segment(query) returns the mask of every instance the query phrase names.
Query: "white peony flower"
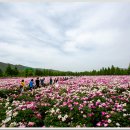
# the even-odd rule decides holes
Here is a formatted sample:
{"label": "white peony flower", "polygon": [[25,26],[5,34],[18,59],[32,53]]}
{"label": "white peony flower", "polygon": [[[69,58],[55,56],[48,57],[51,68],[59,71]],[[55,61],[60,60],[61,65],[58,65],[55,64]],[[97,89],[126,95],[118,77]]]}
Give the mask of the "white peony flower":
{"label": "white peony flower", "polygon": [[67,118],[62,117],[62,118],[63,123],[66,119]]}
{"label": "white peony flower", "polygon": [[13,117],[17,116],[18,112],[14,112],[16,113],[13,113]]}
{"label": "white peony flower", "polygon": [[124,113],[126,110],[127,109],[123,109]]}
{"label": "white peony flower", "polygon": [[56,111],[53,109],[52,108],[51,113],[54,113]]}
{"label": "white peony flower", "polygon": [[84,111],[81,111],[81,115],[83,112]]}
{"label": "white peony flower", "polygon": [[12,109],[10,108],[12,107],[8,107],[8,110]]}
{"label": "white peony flower", "polygon": [[64,117],[64,118],[68,118],[68,117],[67,113]]}
{"label": "white peony flower", "polygon": [[111,123],[111,119],[108,119],[108,123]]}
{"label": "white peony flower", "polygon": [[59,107],[57,110],[56,108],[56,112],[59,112],[60,111]]}
{"label": "white peony flower", "polygon": [[11,117],[9,117],[5,119],[4,122],[5,123],[9,122],[11,119]]}
{"label": "white peony flower", "polygon": [[116,126],[120,126],[120,124],[118,123],[116,123]]}
{"label": "white peony flower", "polygon": [[128,115],[124,113],[123,116],[126,117]]}
{"label": "white peony flower", "polygon": [[97,102],[101,102],[100,98],[99,100],[98,98]]}
{"label": "white peony flower", "polygon": [[123,106],[126,106],[126,103],[124,103]]}
{"label": "white peony flower", "polygon": [[58,119],[61,119],[63,117],[60,115],[58,115]]}
{"label": "white peony flower", "polygon": [[9,103],[8,101],[5,105],[6,108],[9,104]]}
{"label": "white peony flower", "polygon": [[82,116],[85,118],[88,116],[84,115]]}
{"label": "white peony flower", "polygon": [[17,125],[16,122],[12,122],[9,126],[10,127],[15,127]]}

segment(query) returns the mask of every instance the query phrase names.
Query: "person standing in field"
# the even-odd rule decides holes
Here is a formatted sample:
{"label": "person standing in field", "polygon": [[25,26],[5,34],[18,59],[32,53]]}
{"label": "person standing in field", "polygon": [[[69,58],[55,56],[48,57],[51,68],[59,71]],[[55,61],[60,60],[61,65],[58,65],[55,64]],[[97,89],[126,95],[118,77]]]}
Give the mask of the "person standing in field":
{"label": "person standing in field", "polygon": [[51,86],[53,81],[51,77],[50,78],[50,84]]}
{"label": "person standing in field", "polygon": [[38,76],[35,82],[36,84],[36,88],[39,88],[39,81],[40,83],[39,78]]}
{"label": "person standing in field", "polygon": [[30,88],[31,92],[34,87],[34,82],[32,78],[29,84],[29,90]]}
{"label": "person standing in field", "polygon": [[20,83],[20,93],[24,92],[25,83],[23,79]]}
{"label": "person standing in field", "polygon": [[41,79],[40,78],[41,86],[45,86],[44,85],[45,78],[41,78],[43,79]]}

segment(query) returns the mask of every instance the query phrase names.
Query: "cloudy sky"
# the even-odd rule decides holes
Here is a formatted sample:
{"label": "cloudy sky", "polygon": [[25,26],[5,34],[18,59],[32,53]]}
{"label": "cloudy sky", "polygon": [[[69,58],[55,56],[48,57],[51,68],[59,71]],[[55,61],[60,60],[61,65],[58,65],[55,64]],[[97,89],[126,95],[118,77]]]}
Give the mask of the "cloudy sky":
{"label": "cloudy sky", "polygon": [[0,61],[5,63],[20,64],[32,67],[40,67],[44,68],[60,70],[69,71],[82,71],[95,69],[99,69],[103,67],[107,67],[113,65],[123,68],[126,68],[130,62],[130,3],[90,3],[86,2],[80,3],[73,2],[65,3],[40,3],[36,2],[24,3],[2,3],[1,1],[0,6]]}

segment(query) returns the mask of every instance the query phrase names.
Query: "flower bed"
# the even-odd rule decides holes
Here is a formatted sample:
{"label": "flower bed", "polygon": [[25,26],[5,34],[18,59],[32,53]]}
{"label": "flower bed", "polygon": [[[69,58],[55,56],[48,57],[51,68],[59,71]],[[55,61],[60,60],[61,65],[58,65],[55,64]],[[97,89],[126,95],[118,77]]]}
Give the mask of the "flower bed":
{"label": "flower bed", "polygon": [[[23,94],[19,94],[17,85],[17,81],[22,79],[13,80],[16,87],[8,87],[8,84],[4,87],[1,87],[0,94],[0,110],[1,108],[0,117],[0,123],[1,127],[129,127],[130,125],[130,77],[128,76],[89,76],[83,77],[74,77],[71,79],[64,81],[60,81],[57,83],[50,86],[43,87],[33,90],[33,93],[27,89]],[[9,81],[4,80],[2,83],[3,78],[0,82],[2,86]],[[31,79],[29,78],[25,79],[26,83]],[[10,84],[13,86],[13,82]]]}

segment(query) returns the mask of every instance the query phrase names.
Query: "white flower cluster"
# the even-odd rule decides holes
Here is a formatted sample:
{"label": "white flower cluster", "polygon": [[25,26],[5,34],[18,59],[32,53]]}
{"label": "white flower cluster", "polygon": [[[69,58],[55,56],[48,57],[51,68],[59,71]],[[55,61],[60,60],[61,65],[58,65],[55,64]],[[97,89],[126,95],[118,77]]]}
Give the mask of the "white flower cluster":
{"label": "white flower cluster", "polygon": [[123,117],[130,116],[130,114],[126,113],[128,114],[124,113],[123,116]]}
{"label": "white flower cluster", "polygon": [[119,128],[120,125],[117,121],[116,126],[118,126]]}
{"label": "white flower cluster", "polygon": [[55,114],[55,115],[60,113],[60,109],[58,108],[55,110],[53,107],[50,111],[51,114]]}
{"label": "white flower cluster", "polygon": [[17,123],[16,122],[12,122],[9,126],[9,127],[13,127],[17,126]]}
{"label": "white flower cluster", "polygon": [[13,116],[12,115],[12,110],[7,110],[6,112],[6,116],[9,117]]}
{"label": "white flower cluster", "polygon": [[5,107],[8,107],[9,106],[9,102],[6,102]]}
{"label": "white flower cluster", "polygon": [[58,119],[60,119],[64,122],[68,117],[67,113],[66,115],[63,116],[63,117],[60,115],[58,115]]}
{"label": "white flower cluster", "polygon": [[[18,113],[18,112],[13,113],[12,107],[8,107],[6,111],[6,116],[5,120],[2,120],[2,124],[4,125],[11,120],[11,118],[16,116]],[[12,122],[14,123],[11,123],[9,127],[12,127],[16,126],[16,122]]]}
{"label": "white flower cluster", "polygon": [[9,117],[4,120],[2,120],[2,123],[5,124],[11,120],[11,117]]}

